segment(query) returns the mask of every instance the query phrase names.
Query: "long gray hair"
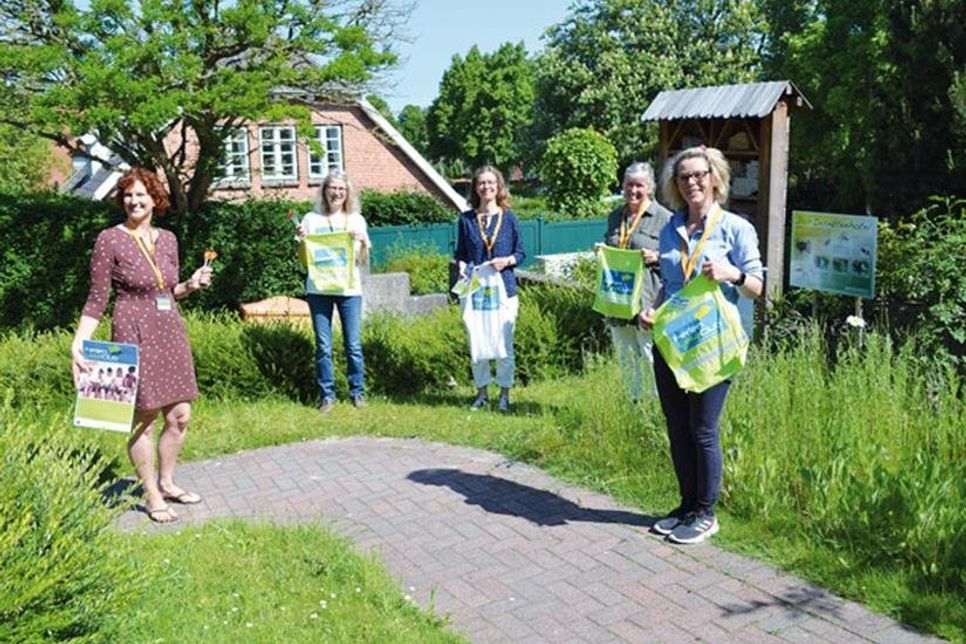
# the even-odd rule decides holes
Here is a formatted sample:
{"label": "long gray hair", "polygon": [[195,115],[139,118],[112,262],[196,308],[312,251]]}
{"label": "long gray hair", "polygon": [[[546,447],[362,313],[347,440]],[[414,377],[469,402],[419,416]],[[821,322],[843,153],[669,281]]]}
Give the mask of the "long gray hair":
{"label": "long gray hair", "polygon": [[331,169],[321,184],[316,204],[317,212],[324,214],[331,214],[325,194],[327,187],[335,180],[340,180],[346,184],[346,199],[344,203],[344,212],[348,214],[360,212],[360,204],[358,196],[349,177],[344,171],[336,169]]}

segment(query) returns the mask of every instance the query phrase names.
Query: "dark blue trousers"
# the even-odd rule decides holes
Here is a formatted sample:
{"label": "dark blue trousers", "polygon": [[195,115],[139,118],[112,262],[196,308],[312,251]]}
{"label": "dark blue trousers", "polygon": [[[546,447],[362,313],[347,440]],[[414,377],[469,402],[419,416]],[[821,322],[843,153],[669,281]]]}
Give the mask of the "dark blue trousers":
{"label": "dark blue trousers", "polygon": [[656,385],[666,421],[672,459],[679,486],[682,506],[690,510],[701,508],[712,508],[718,499],[723,467],[718,424],[731,381],[727,380],[701,393],[689,393],[679,388],[671,370],[655,346],[653,353]]}

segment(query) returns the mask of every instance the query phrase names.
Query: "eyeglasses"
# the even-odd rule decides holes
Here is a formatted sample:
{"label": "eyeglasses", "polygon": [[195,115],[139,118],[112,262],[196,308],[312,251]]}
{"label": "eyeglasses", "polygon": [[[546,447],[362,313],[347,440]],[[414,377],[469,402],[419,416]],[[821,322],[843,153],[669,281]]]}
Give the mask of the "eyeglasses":
{"label": "eyeglasses", "polygon": [[697,171],[690,173],[676,175],[676,180],[687,185],[693,178],[698,183],[703,182],[706,177],[710,174],[710,170],[705,170],[701,171]]}

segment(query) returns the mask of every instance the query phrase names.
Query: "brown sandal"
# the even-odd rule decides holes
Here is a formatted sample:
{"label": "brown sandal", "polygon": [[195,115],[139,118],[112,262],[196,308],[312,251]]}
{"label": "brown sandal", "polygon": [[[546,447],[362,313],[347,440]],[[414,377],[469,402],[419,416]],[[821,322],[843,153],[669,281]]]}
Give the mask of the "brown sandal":
{"label": "brown sandal", "polygon": [[177,493],[169,493],[162,490],[161,492],[164,500],[186,505],[201,503],[202,497],[196,493],[183,490]]}
{"label": "brown sandal", "polygon": [[151,509],[146,509],[146,513],[149,519],[157,523],[170,523],[178,520],[178,516],[170,506],[166,505],[159,508]]}

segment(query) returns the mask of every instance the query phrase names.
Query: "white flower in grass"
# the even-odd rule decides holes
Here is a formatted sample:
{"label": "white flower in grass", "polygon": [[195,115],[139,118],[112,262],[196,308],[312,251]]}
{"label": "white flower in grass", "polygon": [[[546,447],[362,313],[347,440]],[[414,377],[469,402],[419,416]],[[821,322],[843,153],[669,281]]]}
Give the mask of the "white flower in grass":
{"label": "white flower in grass", "polygon": [[249,622],[247,622],[246,625],[247,628],[253,628],[253,623]]}
{"label": "white flower in grass", "polygon": [[336,594],[334,593],[330,593],[330,598],[334,599],[336,598]]}
{"label": "white flower in grass", "polygon": [[311,618],[309,619],[318,619],[318,614],[316,613],[311,613],[309,617]]}
{"label": "white flower in grass", "polygon": [[356,593],[361,593],[361,589],[360,587],[356,587],[355,590]]}
{"label": "white flower in grass", "polygon": [[854,328],[866,328],[866,321],[862,317],[855,315],[849,315],[846,319],[846,323],[850,326]]}
{"label": "white flower in grass", "polygon": [[320,600],[319,604],[322,609],[326,609],[327,607],[327,601],[325,600]]}

